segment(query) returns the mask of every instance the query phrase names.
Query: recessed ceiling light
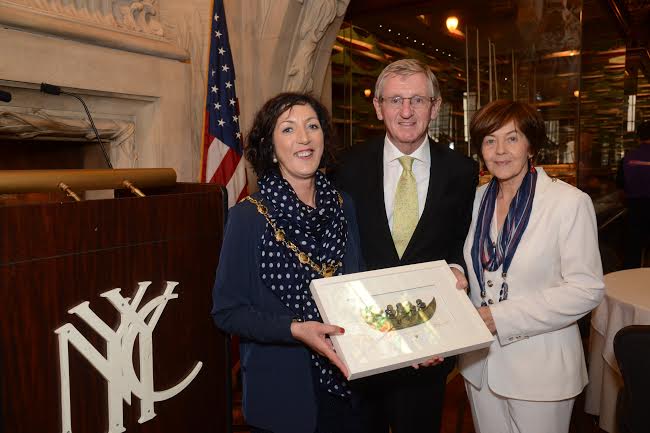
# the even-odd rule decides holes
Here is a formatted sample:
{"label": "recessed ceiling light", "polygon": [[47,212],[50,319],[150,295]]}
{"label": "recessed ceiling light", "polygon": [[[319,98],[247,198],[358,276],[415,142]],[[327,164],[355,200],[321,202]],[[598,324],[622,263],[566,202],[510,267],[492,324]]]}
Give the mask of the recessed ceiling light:
{"label": "recessed ceiling light", "polygon": [[415,39],[412,41],[415,43],[417,43],[417,40]]}
{"label": "recessed ceiling light", "polygon": [[379,26],[380,28],[384,26],[380,24]]}
{"label": "recessed ceiling light", "polygon": [[391,30],[389,27],[388,32],[392,32],[392,28]]}

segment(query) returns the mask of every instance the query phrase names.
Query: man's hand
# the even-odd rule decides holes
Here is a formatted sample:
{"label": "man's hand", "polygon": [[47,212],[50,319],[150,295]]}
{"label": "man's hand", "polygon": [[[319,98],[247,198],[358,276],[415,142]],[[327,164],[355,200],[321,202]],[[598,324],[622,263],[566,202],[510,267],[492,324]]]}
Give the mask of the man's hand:
{"label": "man's hand", "polygon": [[433,357],[419,364],[414,364],[411,366],[415,369],[419,369],[421,367],[428,367],[435,366],[441,364],[444,360],[444,358],[440,357]]}
{"label": "man's hand", "polygon": [[484,306],[477,309],[478,312],[480,316],[481,317],[488,328],[493,335],[496,334],[496,326],[490,309],[488,306]]}
{"label": "man's hand", "polygon": [[468,287],[468,282],[463,272],[460,270],[454,267],[449,267],[456,278],[456,287],[457,289],[466,290]]}
{"label": "man's hand", "polygon": [[336,353],[328,336],[331,335],[340,335],[344,334],[345,330],[338,326],[328,325],[315,321],[309,321],[305,322],[295,322],[291,323],[291,333],[293,337],[321,355],[326,357],[337,367],[338,367],[346,378],[350,375],[345,365]]}

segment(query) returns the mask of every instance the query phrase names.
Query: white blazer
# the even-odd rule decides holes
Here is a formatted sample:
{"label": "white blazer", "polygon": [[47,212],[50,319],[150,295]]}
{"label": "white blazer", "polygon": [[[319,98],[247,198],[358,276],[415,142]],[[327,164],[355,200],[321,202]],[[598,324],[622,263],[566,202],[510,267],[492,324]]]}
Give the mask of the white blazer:
{"label": "white blazer", "polygon": [[[459,361],[459,368],[464,378],[477,388],[481,387],[483,375],[487,373],[487,382],[493,392],[507,398],[537,401],[555,401],[573,397],[580,393],[588,381],[580,335],[576,321],[598,305],[604,294],[604,284],[597,235],[597,226],[593,205],[589,196],[576,188],[556,179],[551,179],[541,168],[537,168],[538,176],[530,219],[510,266],[507,277],[509,292],[507,301],[498,302],[502,270],[485,273],[487,296],[495,301],[490,307],[496,326],[498,338],[487,348],[461,355]],[[471,301],[478,308],[481,304],[480,290],[472,264],[471,251],[480,204],[487,186],[478,187],[474,203],[472,222],[464,247],[464,256],[468,269]],[[496,239],[496,217],[492,219],[492,239]]]}

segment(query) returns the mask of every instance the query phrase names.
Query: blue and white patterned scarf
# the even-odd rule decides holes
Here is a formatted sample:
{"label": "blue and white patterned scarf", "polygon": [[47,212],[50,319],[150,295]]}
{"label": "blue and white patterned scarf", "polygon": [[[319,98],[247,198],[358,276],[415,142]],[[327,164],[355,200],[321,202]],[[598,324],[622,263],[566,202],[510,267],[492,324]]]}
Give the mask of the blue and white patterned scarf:
{"label": "blue and white patterned scarf", "polygon": [[517,248],[529,221],[533,203],[537,178],[537,171],[532,166],[526,174],[510,205],[505,221],[496,242],[493,242],[490,236],[490,228],[494,213],[499,186],[496,177],[492,178],[483,197],[480,205],[471,253],[474,271],[480,286],[480,295],[482,299],[482,306],[494,303],[490,298],[487,303],[484,276],[484,271],[495,272],[501,265],[503,281],[499,296],[499,302],[508,299],[507,273]]}
{"label": "blue and white patterned scarf", "polygon": [[[311,208],[300,200],[289,183],[275,171],[259,179],[258,184],[270,218],[302,252],[307,253],[315,263],[332,265],[342,261],[346,250],[347,232],[347,224],[337,191],[320,171],[316,171],[316,189],[315,208]],[[310,280],[322,277],[307,264],[301,264],[295,254],[283,244],[276,241],[273,229],[268,223],[260,245],[260,275],[265,285],[298,317],[304,321],[322,321],[317,307],[309,289]],[[323,356],[311,352],[312,361],[322,387],[332,394],[346,396],[350,394],[346,381],[338,369]],[[336,275],[342,275],[342,269],[338,268]]]}

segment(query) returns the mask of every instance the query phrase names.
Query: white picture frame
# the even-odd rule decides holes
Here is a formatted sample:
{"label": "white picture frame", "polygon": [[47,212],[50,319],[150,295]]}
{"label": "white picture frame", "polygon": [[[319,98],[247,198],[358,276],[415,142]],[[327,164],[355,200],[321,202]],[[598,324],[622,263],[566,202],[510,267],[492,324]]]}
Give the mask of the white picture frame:
{"label": "white picture frame", "polygon": [[[445,260],[430,262],[312,280],[310,288],[324,322],[343,327],[346,334],[331,337],[335,349],[349,370],[349,380],[356,379],[416,364],[436,356],[446,357],[487,347],[492,343],[493,337],[464,291],[455,288],[456,280]],[[422,314],[413,315],[419,308],[414,308],[417,299],[421,299]],[[427,319],[433,300],[435,297],[435,312]],[[390,303],[394,310],[386,315],[386,309]],[[402,305],[399,316],[396,311],[398,301]]]}

